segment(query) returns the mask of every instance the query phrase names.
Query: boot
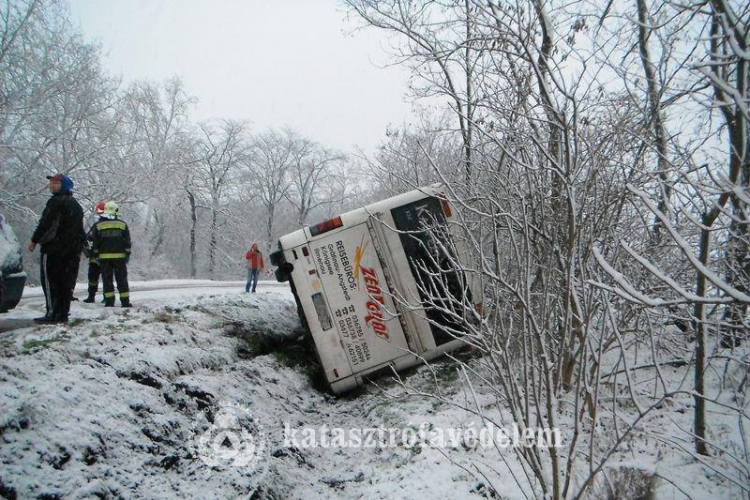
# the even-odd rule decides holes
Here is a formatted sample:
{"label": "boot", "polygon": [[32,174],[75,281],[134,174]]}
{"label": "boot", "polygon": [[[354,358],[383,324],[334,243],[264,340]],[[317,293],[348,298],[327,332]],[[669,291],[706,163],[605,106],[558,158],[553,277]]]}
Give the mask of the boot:
{"label": "boot", "polygon": [[121,306],[124,308],[131,308],[132,306],[131,301],[130,303],[129,299],[121,299]]}
{"label": "boot", "polygon": [[90,294],[82,301],[85,303],[93,303],[95,302],[95,298],[94,294]]}
{"label": "boot", "polygon": [[50,324],[67,323],[68,319],[62,317],[53,316],[49,317],[35,318],[34,321],[39,324]]}
{"label": "boot", "polygon": [[33,318],[33,321],[37,323],[49,323],[52,319],[52,314],[47,312],[44,316]]}
{"label": "boot", "polygon": [[105,298],[105,302],[104,306],[107,307],[114,307],[114,298]]}

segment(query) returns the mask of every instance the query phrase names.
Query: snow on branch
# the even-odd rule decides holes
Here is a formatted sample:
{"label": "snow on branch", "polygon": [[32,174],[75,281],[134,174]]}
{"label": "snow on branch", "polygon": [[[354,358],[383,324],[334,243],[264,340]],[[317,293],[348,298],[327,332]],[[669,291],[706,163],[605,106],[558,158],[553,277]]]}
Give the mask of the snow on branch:
{"label": "snow on branch", "polygon": [[[598,248],[594,248],[593,253],[598,263],[609,276],[614,279],[619,287],[613,287],[595,280],[588,280],[587,283],[616,294],[624,299],[634,303],[651,307],[660,307],[699,302],[709,304],[717,304],[734,303],[735,299],[731,296],[724,296],[702,297],[686,291],[644,258],[633,253],[631,255],[657,278],[667,284],[681,295],[682,299],[666,300],[659,298],[653,298],[637,290],[624,275],[611,266]],[[620,244],[628,253],[632,252],[625,243]]]}
{"label": "snow on branch", "polygon": [[628,301],[653,307],[664,306],[673,303],[660,299],[654,299],[642,293],[638,290],[629,282],[628,278],[611,266],[601,252],[599,248],[594,247],[593,252],[594,256],[599,264],[609,276],[613,278],[617,284],[619,288],[612,287],[600,282],[593,280],[588,280],[588,283],[616,294]]}
{"label": "snow on branch", "polygon": [[[750,304],[750,296],[727,283],[716,273],[701,263],[697,256],[693,252],[691,246],[678,232],[671,223],[667,217],[655,204],[649,197],[647,193],[629,184],[625,187],[641,199],[649,209],[661,222],[679,248],[689,261],[694,268],[715,286],[732,299],[727,301],[733,301]],[[662,273],[657,273],[656,277],[668,283]],[[698,302],[706,302],[710,300],[705,297],[698,297]]]}

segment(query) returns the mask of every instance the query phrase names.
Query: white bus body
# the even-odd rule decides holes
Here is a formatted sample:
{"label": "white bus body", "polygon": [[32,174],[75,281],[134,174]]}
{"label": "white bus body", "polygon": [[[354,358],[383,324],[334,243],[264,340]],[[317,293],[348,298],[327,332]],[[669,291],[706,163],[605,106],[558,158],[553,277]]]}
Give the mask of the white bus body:
{"label": "white bus body", "polygon": [[[463,271],[454,271],[464,254],[451,231],[456,218],[455,211],[443,195],[444,189],[438,185],[418,189],[348,212],[328,221],[298,230],[279,238],[279,251],[271,255],[271,263],[278,267],[275,275],[279,281],[291,281],[302,322],[309,330],[327,381],[334,393],[342,393],[361,385],[366,375],[389,367],[398,370],[413,366],[464,345],[460,337],[463,329],[481,308],[482,295]],[[447,310],[434,306],[436,297],[444,296],[446,287],[430,285],[434,281],[446,283],[446,275],[455,296],[459,296]]]}

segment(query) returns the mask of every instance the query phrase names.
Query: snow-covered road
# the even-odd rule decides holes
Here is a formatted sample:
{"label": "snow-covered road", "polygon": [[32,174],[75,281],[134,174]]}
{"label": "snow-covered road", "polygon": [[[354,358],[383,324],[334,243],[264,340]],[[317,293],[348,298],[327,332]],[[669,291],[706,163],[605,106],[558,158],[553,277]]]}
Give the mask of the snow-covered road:
{"label": "snow-covered road", "polygon": [[[181,301],[188,301],[203,296],[230,295],[244,293],[244,281],[183,280],[158,280],[156,281],[136,281],[130,283],[131,301],[135,307],[153,307],[173,305]],[[32,319],[45,314],[44,294],[41,287],[27,286],[20,302],[15,309],[0,315],[0,333],[35,325]],[[102,304],[86,304],[81,301],[87,295],[85,283],[77,283],[75,295],[78,300],[71,303],[71,319],[92,318],[92,312],[100,311]],[[288,284],[274,281],[260,281],[258,285],[259,294],[271,289],[282,290],[289,290]],[[100,285],[97,297],[97,302],[102,298]]]}

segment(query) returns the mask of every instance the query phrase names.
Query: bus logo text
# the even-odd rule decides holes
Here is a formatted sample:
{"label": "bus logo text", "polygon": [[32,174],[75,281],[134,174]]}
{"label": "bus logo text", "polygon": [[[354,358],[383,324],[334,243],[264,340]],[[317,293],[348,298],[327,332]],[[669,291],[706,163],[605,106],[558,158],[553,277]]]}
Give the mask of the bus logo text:
{"label": "bus logo text", "polygon": [[385,303],[383,296],[381,287],[375,270],[372,268],[360,267],[363,275],[367,291],[371,299],[367,302],[366,306],[369,313],[365,318],[365,322],[370,325],[378,336],[389,342],[390,342],[390,336],[387,330],[387,326],[383,320],[383,309],[382,307]]}

